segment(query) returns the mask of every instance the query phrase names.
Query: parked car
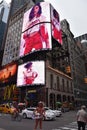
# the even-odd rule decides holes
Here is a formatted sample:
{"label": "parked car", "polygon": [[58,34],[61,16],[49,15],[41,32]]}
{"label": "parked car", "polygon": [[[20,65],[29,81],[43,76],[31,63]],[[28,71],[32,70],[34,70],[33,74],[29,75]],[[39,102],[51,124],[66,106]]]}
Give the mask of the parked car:
{"label": "parked car", "polygon": [[[23,118],[28,118],[32,119],[33,113],[33,111],[37,108],[33,107],[28,107],[30,108],[24,108],[26,109],[22,110],[22,114]],[[52,112],[46,111],[45,113],[45,117],[44,115],[43,120],[55,120],[56,117],[54,113]]]}
{"label": "parked car", "polygon": [[13,111],[13,108],[7,104],[1,104],[0,107],[0,112],[8,114],[9,113],[10,115]]}
{"label": "parked car", "polygon": [[45,114],[44,120],[55,120],[56,119],[56,115],[52,112],[51,113],[48,109],[47,111],[46,109]]}
{"label": "parked car", "polygon": [[27,118],[32,118],[33,114],[33,111],[37,108],[33,107],[28,107],[30,108],[24,108],[26,109],[22,110],[22,115],[24,119]]}
{"label": "parked car", "polygon": [[47,112],[48,109],[49,112],[53,112],[54,113],[56,117],[60,117],[62,114],[63,113],[59,110],[52,110],[52,109],[48,107],[44,107]]}

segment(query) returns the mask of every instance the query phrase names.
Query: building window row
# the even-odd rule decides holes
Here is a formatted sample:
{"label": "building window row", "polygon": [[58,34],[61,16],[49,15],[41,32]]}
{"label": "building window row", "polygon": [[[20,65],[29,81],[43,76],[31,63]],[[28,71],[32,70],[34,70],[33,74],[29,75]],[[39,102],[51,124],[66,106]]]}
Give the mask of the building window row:
{"label": "building window row", "polygon": [[[53,89],[58,90],[56,91],[61,91],[66,92],[73,93],[73,90],[72,81],[70,81],[66,79],[60,78],[62,77],[57,76],[53,77],[55,76],[52,74],[50,74],[50,88]],[[56,78],[55,79],[55,77],[56,77]]]}

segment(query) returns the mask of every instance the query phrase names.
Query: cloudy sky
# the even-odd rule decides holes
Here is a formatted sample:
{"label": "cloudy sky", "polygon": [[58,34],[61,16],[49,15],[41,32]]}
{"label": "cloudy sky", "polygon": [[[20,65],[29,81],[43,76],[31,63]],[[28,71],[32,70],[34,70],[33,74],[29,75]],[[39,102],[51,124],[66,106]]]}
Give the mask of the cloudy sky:
{"label": "cloudy sky", "polygon": [[[70,29],[72,33],[73,33],[75,37],[83,34],[87,33],[87,18],[86,14],[87,10],[87,0],[44,0],[51,3],[56,10],[57,8],[58,13],[59,11],[60,16],[60,20],[67,19],[67,21],[68,21],[70,25]],[[5,1],[9,2],[12,0],[7,0]]]}
{"label": "cloudy sky", "polygon": [[[4,0],[8,3],[10,3],[12,1],[10,0]],[[0,1],[1,1],[2,0],[0,0]]]}
{"label": "cloudy sky", "polygon": [[83,34],[87,33],[87,18],[86,14],[87,10],[87,0],[44,0],[50,2],[54,7],[55,8],[56,8],[60,15],[60,20],[67,19],[67,21],[68,21],[70,25],[70,29],[71,31],[74,35],[76,37]]}

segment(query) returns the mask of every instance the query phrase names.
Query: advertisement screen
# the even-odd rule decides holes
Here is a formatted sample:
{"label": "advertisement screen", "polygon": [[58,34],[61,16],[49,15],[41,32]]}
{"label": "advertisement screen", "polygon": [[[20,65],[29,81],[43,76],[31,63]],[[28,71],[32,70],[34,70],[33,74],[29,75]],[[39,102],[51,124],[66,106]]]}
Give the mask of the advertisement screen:
{"label": "advertisement screen", "polygon": [[20,54],[18,55],[23,56],[37,51],[47,50],[51,50],[52,49],[52,45],[51,30],[51,23],[46,23],[42,24],[39,24],[35,26],[34,26],[23,33],[21,35],[20,51]]}
{"label": "advertisement screen", "polygon": [[50,4],[46,2],[41,2],[39,3],[38,3],[31,8],[27,11],[24,13],[23,21],[22,32],[23,32],[32,27],[40,23],[45,22],[50,22],[50,12],[49,14],[50,10]]}
{"label": "advertisement screen", "polygon": [[18,66],[17,81],[17,87],[21,86],[30,85],[40,85],[38,84],[44,85],[45,83],[45,62],[43,61],[36,61],[30,62],[31,61],[28,62]]}
{"label": "advertisement screen", "polygon": [[61,32],[62,34],[61,30],[60,21],[59,13],[51,6],[51,17],[52,31],[52,36],[57,42],[58,40],[58,43],[62,45],[62,36]]}
{"label": "advertisement screen", "polygon": [[46,2],[40,2],[42,3],[38,3],[30,9],[24,13],[23,22],[21,37],[20,45],[20,49],[19,56],[23,56],[31,53],[36,51],[47,50],[52,49],[51,38],[52,40],[51,35],[52,37],[51,32],[51,24],[50,20],[51,22],[50,13],[50,4]]}
{"label": "advertisement screen", "polygon": [[0,83],[5,83],[13,80],[16,74],[17,70],[17,65],[15,64],[11,65],[9,65],[1,70],[0,71]]}

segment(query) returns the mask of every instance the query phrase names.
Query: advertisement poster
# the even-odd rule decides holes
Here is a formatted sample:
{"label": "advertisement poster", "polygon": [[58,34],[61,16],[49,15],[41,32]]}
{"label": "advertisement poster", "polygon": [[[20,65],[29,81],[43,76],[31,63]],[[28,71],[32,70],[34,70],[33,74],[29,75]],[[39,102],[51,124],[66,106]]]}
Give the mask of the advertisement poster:
{"label": "advertisement poster", "polygon": [[34,6],[26,12],[25,13],[23,19],[22,34],[21,33],[20,49],[19,56],[23,56],[31,53],[36,51],[47,50],[52,49],[52,45],[51,40],[52,42],[51,35],[51,25],[50,20],[51,22],[50,15],[50,4],[45,2],[40,2],[42,3],[39,3]]}
{"label": "advertisement poster", "polygon": [[17,81],[17,88],[19,86],[34,85],[41,85],[39,84],[44,85],[45,83],[45,62],[43,61],[31,61],[33,62],[28,62],[18,66]]}

